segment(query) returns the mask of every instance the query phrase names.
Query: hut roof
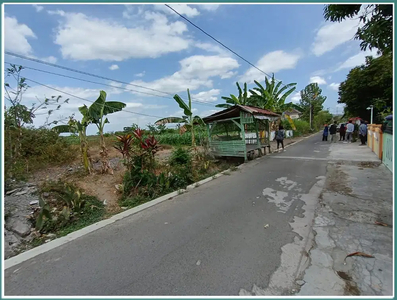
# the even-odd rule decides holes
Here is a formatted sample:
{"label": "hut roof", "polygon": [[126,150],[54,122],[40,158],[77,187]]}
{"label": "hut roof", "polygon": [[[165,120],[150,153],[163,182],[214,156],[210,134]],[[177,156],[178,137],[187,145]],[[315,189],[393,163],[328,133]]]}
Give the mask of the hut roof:
{"label": "hut roof", "polygon": [[236,105],[221,111],[213,114],[207,117],[203,118],[204,123],[210,123],[215,121],[219,121],[232,118],[239,117],[241,111],[246,112],[253,115],[255,118],[262,119],[274,120],[279,118],[281,116],[271,111],[252,106],[240,105]]}

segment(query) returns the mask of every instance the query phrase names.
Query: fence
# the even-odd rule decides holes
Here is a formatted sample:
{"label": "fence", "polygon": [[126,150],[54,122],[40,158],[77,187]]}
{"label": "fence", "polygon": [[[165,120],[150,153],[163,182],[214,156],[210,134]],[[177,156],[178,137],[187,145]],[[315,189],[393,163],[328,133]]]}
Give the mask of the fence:
{"label": "fence", "polygon": [[388,133],[384,133],[383,136],[383,150],[382,161],[389,170],[393,172],[393,135]]}

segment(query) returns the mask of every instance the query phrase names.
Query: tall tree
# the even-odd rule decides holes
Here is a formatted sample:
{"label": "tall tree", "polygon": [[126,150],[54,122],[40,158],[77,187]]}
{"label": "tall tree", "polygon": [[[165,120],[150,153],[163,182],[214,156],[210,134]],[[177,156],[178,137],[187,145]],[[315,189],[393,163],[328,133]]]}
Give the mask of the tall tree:
{"label": "tall tree", "polygon": [[225,100],[226,100],[226,103],[216,105],[216,107],[223,108],[227,108],[231,107],[235,105],[250,105],[249,100],[247,89],[247,83],[244,83],[244,89],[242,90],[238,82],[236,82],[236,83],[239,93],[238,97],[230,93],[230,97],[220,97]]}
{"label": "tall tree", "polygon": [[187,89],[188,99],[188,103],[185,103],[183,99],[178,95],[174,95],[174,99],[183,110],[184,115],[181,117],[167,117],[156,121],[154,125],[163,125],[169,123],[184,123],[183,129],[191,131],[192,141],[192,146],[195,147],[196,145],[195,141],[194,128],[195,125],[203,123],[202,119],[198,116],[194,116],[193,113],[190,94],[189,89]]}
{"label": "tall tree", "polygon": [[270,82],[266,76],[265,81],[265,87],[262,86],[258,81],[254,81],[257,86],[250,91],[251,95],[250,100],[253,105],[279,113],[281,113],[293,107],[299,110],[299,108],[292,103],[285,103],[288,96],[295,91],[296,87],[296,83],[292,83],[285,85],[280,89],[283,81],[279,81],[276,85],[275,75],[273,74]]}
{"label": "tall tree", "polygon": [[348,18],[355,18],[358,16],[363,25],[358,28],[354,38],[361,41],[360,45],[362,50],[376,48],[383,54],[392,52],[393,42],[393,4],[388,4],[333,4],[329,5],[326,5],[324,9],[324,15],[325,19],[334,22],[340,22]]}
{"label": "tall tree", "polygon": [[301,97],[299,106],[301,107],[302,113],[301,119],[311,122],[310,126],[312,127],[313,119],[319,112],[323,110],[323,104],[326,100],[326,96],[321,95],[322,91],[319,87],[317,83],[311,83],[304,88],[300,93]]}
{"label": "tall tree", "polygon": [[370,105],[374,105],[374,113],[375,121],[378,122],[383,121],[378,117],[383,111],[392,109],[393,101],[393,71],[392,54],[387,54],[377,58],[367,57],[364,65],[355,68],[350,71],[345,81],[340,84],[339,91],[339,98],[338,102],[346,104],[345,111],[352,116],[358,116],[367,120],[370,120],[370,111],[366,109]]}

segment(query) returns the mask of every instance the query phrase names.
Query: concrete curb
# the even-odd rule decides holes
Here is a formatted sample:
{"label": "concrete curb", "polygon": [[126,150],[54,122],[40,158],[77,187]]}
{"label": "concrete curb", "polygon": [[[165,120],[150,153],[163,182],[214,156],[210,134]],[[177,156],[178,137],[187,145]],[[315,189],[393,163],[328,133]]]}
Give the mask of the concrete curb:
{"label": "concrete curb", "polygon": [[[181,189],[152,200],[140,205],[117,214],[105,220],[103,220],[73,232],[63,237],[55,239],[47,243],[34,248],[8,259],[4,261],[4,270],[12,267],[39,255],[47,252],[79,238],[115,222],[135,214],[163,202],[171,199],[177,196],[194,189],[195,188],[205,184],[222,176],[226,173],[233,172],[233,168],[231,168],[187,186],[186,189]],[[240,170],[249,165],[247,162],[235,167]],[[294,145],[309,137],[313,136],[315,134],[305,137],[301,140],[290,144],[285,147]],[[268,155],[265,155],[254,160],[262,159]]]}
{"label": "concrete curb", "polygon": [[195,188],[205,184],[222,176],[228,172],[233,172],[231,168],[197,182],[190,185],[185,189],[181,189],[170,193],[149,201],[145,203],[117,214],[105,220],[103,220],[73,232],[63,237],[58,238],[51,241],[10,258],[4,261],[4,269],[10,268],[21,263],[41,254],[61,246],[106,226],[142,211],[146,209],[173,198]]}

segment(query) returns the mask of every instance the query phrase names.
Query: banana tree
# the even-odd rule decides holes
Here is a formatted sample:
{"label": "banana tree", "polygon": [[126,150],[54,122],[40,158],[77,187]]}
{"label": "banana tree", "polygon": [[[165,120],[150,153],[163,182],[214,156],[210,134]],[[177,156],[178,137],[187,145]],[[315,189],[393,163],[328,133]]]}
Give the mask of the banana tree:
{"label": "banana tree", "polygon": [[102,159],[102,172],[104,173],[108,172],[113,175],[113,171],[110,165],[108,158],[108,154],[104,138],[104,127],[109,121],[106,115],[120,111],[127,106],[126,104],[121,102],[115,101],[106,101],[106,91],[100,91],[100,94],[97,100],[89,107],[85,105],[79,108],[79,110],[83,115],[87,117],[89,121],[97,126],[100,136],[101,150],[100,154]]}
{"label": "banana tree", "polygon": [[226,100],[226,103],[216,105],[216,107],[223,108],[228,108],[238,104],[239,105],[250,105],[250,99],[248,96],[247,88],[247,84],[245,82],[244,85],[244,90],[242,90],[238,82],[236,82],[237,87],[239,92],[239,96],[238,97],[234,96],[236,95],[230,94],[230,97],[220,97],[225,100]]}
{"label": "banana tree", "polygon": [[179,107],[183,109],[184,116],[180,117],[167,117],[156,121],[154,125],[162,125],[170,123],[184,123],[184,126],[186,129],[191,131],[192,139],[192,146],[194,147],[196,146],[195,139],[194,130],[194,126],[198,124],[205,124],[199,116],[194,116],[193,114],[189,89],[187,89],[188,99],[188,104],[184,102],[184,101],[178,94],[174,95],[174,100],[178,103]]}
{"label": "banana tree", "polygon": [[285,103],[288,96],[295,91],[296,87],[296,83],[292,83],[285,85],[280,89],[282,83],[280,80],[277,84],[273,73],[273,75],[270,82],[266,76],[265,81],[265,88],[258,81],[254,81],[257,86],[250,91],[251,95],[251,99],[255,106],[256,106],[273,111],[277,113],[281,113],[289,109],[294,108],[300,111],[300,107],[292,103]]}
{"label": "banana tree", "polygon": [[89,152],[89,148],[87,139],[86,130],[90,123],[87,117],[83,115],[82,122],[78,121],[72,118],[71,117],[67,125],[60,125],[54,127],[51,129],[59,133],[78,133],[80,141],[80,149],[82,162],[87,173],[91,175],[92,169],[92,162],[90,158]]}

